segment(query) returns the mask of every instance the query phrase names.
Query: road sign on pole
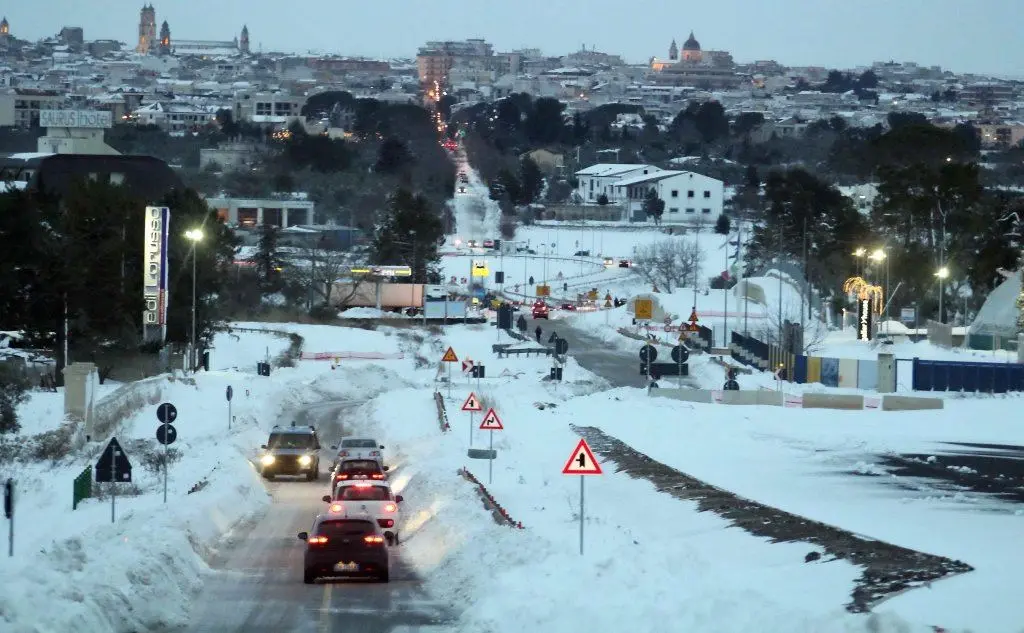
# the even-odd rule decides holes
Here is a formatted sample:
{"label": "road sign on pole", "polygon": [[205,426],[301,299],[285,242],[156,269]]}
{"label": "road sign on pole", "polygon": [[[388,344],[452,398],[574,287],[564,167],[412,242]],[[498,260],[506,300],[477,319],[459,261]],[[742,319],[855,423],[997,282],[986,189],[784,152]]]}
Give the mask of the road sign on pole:
{"label": "road sign on pole", "polygon": [[122,482],[131,483],[131,465],[126,455],[115,438],[111,438],[110,442],[96,463],[95,476],[97,482],[111,482],[111,522],[115,523],[116,511],[116,484]]}
{"label": "road sign on pole", "polygon": [[602,470],[585,439],[581,439],[563,468],[562,473],[569,475],[580,475],[580,491],[579,534],[580,554],[583,555],[584,549],[585,487],[585,475],[602,475]]}
{"label": "road sign on pole", "polygon": [[226,397],[228,404],[228,428],[230,432],[232,425],[232,408],[233,388],[229,385],[226,389]]}
{"label": "road sign on pole", "polygon": [[176,439],[177,432],[174,426],[169,424],[162,424],[157,428],[156,435],[159,442],[165,446],[173,444]]}
{"label": "road sign on pole", "polygon": [[453,363],[459,360],[453,348],[449,346],[442,358],[442,362]]}
{"label": "road sign on pole", "polygon": [[480,402],[475,393],[470,393],[462,406],[462,411],[473,412],[478,412],[483,410]]}
{"label": "road sign on pole", "polygon": [[158,421],[162,423],[173,423],[176,419],[177,415],[177,411],[175,406],[169,402],[165,402],[158,406],[157,415]]}
{"label": "road sign on pole", "polygon": [[15,491],[13,479],[9,478],[5,481],[4,490],[4,510],[5,516],[8,520],[9,524],[9,557],[13,557],[14,543],[14,515]]}
{"label": "road sign on pole", "polygon": [[462,369],[463,373],[469,373],[473,369],[474,365],[474,361],[468,358],[462,359]]}
{"label": "road sign on pole", "polygon": [[501,419],[493,408],[490,408],[485,415],[480,424],[479,429],[484,430],[503,430],[504,428]]}

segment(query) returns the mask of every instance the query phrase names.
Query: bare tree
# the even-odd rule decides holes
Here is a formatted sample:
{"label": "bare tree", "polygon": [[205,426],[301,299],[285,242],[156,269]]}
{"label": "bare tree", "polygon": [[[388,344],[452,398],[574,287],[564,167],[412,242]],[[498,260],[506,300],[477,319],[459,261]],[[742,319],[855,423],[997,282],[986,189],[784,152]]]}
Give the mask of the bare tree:
{"label": "bare tree", "polygon": [[666,292],[673,292],[676,288],[698,283],[701,273],[701,265],[705,255],[696,240],[671,239],[635,247],[633,259],[634,269],[649,283],[657,286]]}
{"label": "bare tree", "polygon": [[[781,323],[779,317],[780,311],[778,306],[766,306],[766,317],[760,330],[751,332],[754,336],[764,342],[774,345],[781,345],[780,334],[784,330],[787,323],[800,324],[803,307],[799,301],[784,301],[781,307]],[[803,355],[811,355],[820,350],[828,333],[828,328],[820,318],[805,319],[802,335],[802,343],[800,347]]]}
{"label": "bare tree", "polygon": [[350,278],[350,261],[346,252],[316,246],[312,246],[301,249],[295,258],[297,265],[292,267],[295,281],[308,289],[309,297],[307,303],[310,310],[317,305],[331,304],[344,308],[359,292],[363,282],[361,277],[355,278],[350,284],[342,286],[337,285],[337,281]]}

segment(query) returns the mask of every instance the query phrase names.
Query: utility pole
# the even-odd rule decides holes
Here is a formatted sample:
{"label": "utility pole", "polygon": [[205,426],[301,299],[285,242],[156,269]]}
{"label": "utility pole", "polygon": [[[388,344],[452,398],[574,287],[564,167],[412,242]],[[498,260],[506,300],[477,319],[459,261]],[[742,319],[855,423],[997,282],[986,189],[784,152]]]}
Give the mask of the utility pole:
{"label": "utility pole", "polygon": [[[804,277],[801,289],[801,319],[800,326],[802,335],[805,327],[805,314],[804,310],[805,296],[807,294],[809,279],[807,253],[808,249],[807,238],[807,217],[805,216],[803,222],[803,273]],[[806,297],[807,311],[806,317],[810,319],[810,303],[809,296]]]}

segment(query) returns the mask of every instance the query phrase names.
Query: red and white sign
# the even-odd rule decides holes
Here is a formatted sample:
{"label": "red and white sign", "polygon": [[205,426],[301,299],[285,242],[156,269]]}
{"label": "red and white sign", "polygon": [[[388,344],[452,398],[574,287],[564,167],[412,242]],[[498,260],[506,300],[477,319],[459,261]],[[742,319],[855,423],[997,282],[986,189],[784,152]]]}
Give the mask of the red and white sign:
{"label": "red and white sign", "polygon": [[504,428],[501,419],[493,408],[489,408],[482,420],[479,426],[479,429],[484,430],[503,430]]}
{"label": "red and white sign", "polygon": [[460,409],[463,411],[472,412],[477,412],[482,411],[482,405],[476,394],[471,392]]}
{"label": "red and white sign", "polygon": [[462,361],[462,369],[463,373],[467,373],[471,372],[474,365],[474,363],[471,359],[467,358]]}
{"label": "red and white sign", "polygon": [[562,473],[569,475],[599,475],[603,474],[602,470],[589,446],[582,438],[563,468]]}
{"label": "red and white sign", "polygon": [[803,408],[803,400],[802,395],[798,395],[784,394],[784,407],[795,408]]}

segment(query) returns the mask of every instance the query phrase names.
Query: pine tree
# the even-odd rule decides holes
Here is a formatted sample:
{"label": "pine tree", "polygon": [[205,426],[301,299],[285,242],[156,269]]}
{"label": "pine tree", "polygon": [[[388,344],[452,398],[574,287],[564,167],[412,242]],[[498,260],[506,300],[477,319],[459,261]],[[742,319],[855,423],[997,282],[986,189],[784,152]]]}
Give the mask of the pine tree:
{"label": "pine tree", "polygon": [[282,264],[278,249],[278,228],[274,226],[265,224],[260,227],[260,235],[255,260],[257,276],[260,282],[262,290],[267,293],[274,293],[281,289],[281,276],[280,271]]}
{"label": "pine tree", "polygon": [[728,235],[731,229],[731,223],[729,217],[723,213],[718,216],[715,227],[715,233],[723,235]]}

